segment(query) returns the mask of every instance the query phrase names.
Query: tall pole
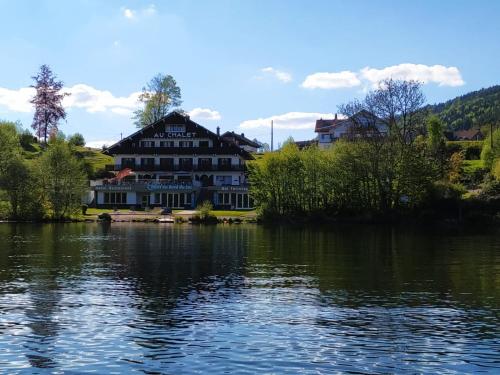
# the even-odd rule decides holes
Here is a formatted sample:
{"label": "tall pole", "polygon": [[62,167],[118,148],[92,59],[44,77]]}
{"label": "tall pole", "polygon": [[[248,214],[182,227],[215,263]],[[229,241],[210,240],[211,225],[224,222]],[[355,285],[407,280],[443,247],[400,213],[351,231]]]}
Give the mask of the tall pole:
{"label": "tall pole", "polygon": [[273,151],[273,120],[271,120],[271,151]]}
{"label": "tall pole", "polygon": [[493,122],[491,122],[490,125],[490,139],[491,145],[491,149],[492,151],[494,147],[493,140]]}

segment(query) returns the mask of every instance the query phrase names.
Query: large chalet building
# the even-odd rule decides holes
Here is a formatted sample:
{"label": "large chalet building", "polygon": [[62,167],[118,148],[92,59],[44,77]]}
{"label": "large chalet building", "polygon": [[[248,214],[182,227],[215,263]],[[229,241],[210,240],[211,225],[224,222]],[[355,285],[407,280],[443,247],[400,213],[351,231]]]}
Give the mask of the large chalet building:
{"label": "large chalet building", "polygon": [[248,209],[253,207],[253,201],[249,195],[246,171],[246,161],[253,159],[252,154],[226,134],[224,138],[219,133],[219,129],[214,133],[193,121],[186,115],[175,111],[160,120],[132,134],[106,149],[105,153],[114,157],[114,164],[106,167],[115,176],[94,185],[96,207],[165,207],[177,209],[189,209],[206,200],[211,201],[216,208],[227,209]]}

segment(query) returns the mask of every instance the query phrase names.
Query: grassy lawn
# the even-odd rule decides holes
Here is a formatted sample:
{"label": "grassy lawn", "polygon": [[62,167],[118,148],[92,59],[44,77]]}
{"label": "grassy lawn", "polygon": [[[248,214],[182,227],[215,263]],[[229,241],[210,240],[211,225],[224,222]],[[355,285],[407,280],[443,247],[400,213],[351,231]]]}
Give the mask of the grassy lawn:
{"label": "grassy lawn", "polygon": [[465,173],[473,173],[484,168],[484,164],[483,160],[464,160],[463,163],[463,168]]}
{"label": "grassy lawn", "polygon": [[[120,209],[116,210],[105,208],[94,208],[88,207],[86,216],[96,216],[103,213],[111,213],[109,214],[118,213],[127,214],[134,213],[138,215],[145,214],[160,214],[161,208],[155,208],[148,211],[132,211],[128,209]],[[210,212],[217,217],[252,217],[256,216],[256,210],[214,210]],[[172,210],[173,214],[175,214],[186,210]]]}
{"label": "grassy lawn", "polygon": [[91,166],[92,170],[94,173],[101,170],[105,170],[105,165],[114,163],[113,157],[103,154],[100,149],[95,149],[84,147],[79,146],[75,147],[77,155],[83,159],[87,163]]}
{"label": "grassy lawn", "polygon": [[254,210],[214,210],[210,212],[217,217],[248,217],[248,216],[252,217],[256,216],[256,211]]}

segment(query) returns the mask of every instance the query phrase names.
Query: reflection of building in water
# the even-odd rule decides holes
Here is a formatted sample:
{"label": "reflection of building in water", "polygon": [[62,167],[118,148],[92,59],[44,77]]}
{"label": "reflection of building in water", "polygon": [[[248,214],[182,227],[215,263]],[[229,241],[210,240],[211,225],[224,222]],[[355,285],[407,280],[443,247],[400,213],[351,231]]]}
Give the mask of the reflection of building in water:
{"label": "reflection of building in water", "polygon": [[230,133],[221,136],[218,129],[216,134],[194,122],[186,115],[177,112],[173,112],[162,119],[134,133],[108,148],[105,153],[114,157],[114,164],[106,167],[115,174],[115,178],[102,182],[93,182],[95,194],[95,204],[99,207],[149,207],[192,208],[202,201],[210,200],[215,207],[225,209],[245,209],[253,207],[253,202],[248,192],[246,161],[254,158],[249,151],[258,145],[242,136]]}

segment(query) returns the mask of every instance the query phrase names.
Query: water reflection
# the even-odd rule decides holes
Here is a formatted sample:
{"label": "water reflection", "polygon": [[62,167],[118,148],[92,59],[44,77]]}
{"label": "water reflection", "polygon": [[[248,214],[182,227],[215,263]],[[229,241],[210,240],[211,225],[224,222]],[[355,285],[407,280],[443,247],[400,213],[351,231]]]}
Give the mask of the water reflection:
{"label": "water reflection", "polygon": [[0,367],[14,371],[24,368],[51,368],[64,371],[189,373],[196,372],[244,372],[310,373],[340,371],[345,372],[473,372],[498,370],[499,334],[500,239],[497,232],[470,235],[385,227],[350,226],[330,228],[308,228],[241,226],[206,227],[116,224],[108,225],[71,224],[67,225],[0,225],[0,286]]}

